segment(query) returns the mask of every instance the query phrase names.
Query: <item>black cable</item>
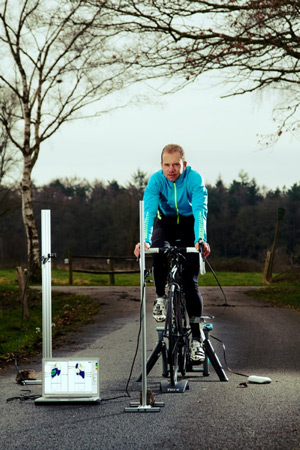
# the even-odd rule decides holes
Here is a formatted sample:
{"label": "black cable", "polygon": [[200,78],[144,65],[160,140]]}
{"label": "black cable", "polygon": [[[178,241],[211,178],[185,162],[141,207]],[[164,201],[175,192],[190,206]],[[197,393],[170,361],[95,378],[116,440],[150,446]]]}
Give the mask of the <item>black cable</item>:
{"label": "black cable", "polygon": [[210,264],[206,258],[203,258],[204,262],[206,262],[214,277],[217,282],[218,285],[224,297],[225,303],[222,305],[220,306],[225,306],[225,307],[229,306],[227,300],[225,293],[219,281],[215,272]]}
{"label": "black cable", "polygon": [[[24,320],[24,300],[29,279],[31,274],[38,259],[33,261],[32,265],[26,276],[25,283],[23,291],[21,300],[22,304],[22,318],[18,336],[17,345],[17,349],[15,355],[15,367],[20,378],[22,382],[26,382],[18,366],[18,357],[20,342],[21,331],[22,331]],[[142,298],[140,308],[140,321],[137,339],[137,343],[134,357],[132,363],[129,376],[127,382],[125,389],[126,395],[125,394],[113,397],[103,398],[102,397],[101,401],[107,401],[114,400],[119,398],[130,397],[130,392],[129,394],[128,388],[131,378],[132,374],[138,351],[141,331],[141,321],[142,309],[144,298],[145,282],[144,282]],[[40,395],[22,395],[13,397],[7,399],[7,402],[18,399],[24,401],[29,399],[34,400],[40,397]],[[26,392],[31,392],[31,390],[27,388]],[[43,262],[47,262],[47,260]]]}
{"label": "black cable", "polygon": [[131,378],[138,351],[139,347],[140,338],[142,321],[141,322],[143,303],[144,305],[144,293],[146,285],[146,284],[145,280],[144,283],[142,293],[142,297],[140,307],[140,317],[139,328],[137,337],[137,341],[136,348],[131,367],[127,382],[125,389],[126,394],[114,397],[110,397],[101,399],[101,401],[107,401],[114,400],[119,398],[130,397],[130,394],[128,389]]}
{"label": "black cable", "polygon": [[35,395],[31,394],[33,395],[23,395],[12,397],[7,399],[6,402],[9,402],[15,400],[25,401],[28,400],[34,400],[41,397],[39,396],[41,395]]}
{"label": "black cable", "polygon": [[[225,301],[225,303],[220,306],[224,306],[224,310],[218,315],[213,317],[215,318],[220,316],[224,314],[226,307],[229,307],[225,293],[219,281],[215,272],[210,264],[207,259],[203,257],[203,261],[206,262],[214,277],[224,297]],[[228,366],[226,358],[226,348],[224,342],[214,336],[210,334],[211,337],[222,344],[223,350],[223,354],[225,365],[228,371],[239,376],[247,377],[248,378],[250,376],[245,374],[234,371]]]}
{"label": "black cable", "polygon": [[248,375],[234,371],[228,366],[226,358],[226,348],[224,342],[214,336],[210,334],[210,337],[221,343],[223,348],[223,354],[225,365],[228,371],[239,376],[247,377],[248,379],[249,375]]}

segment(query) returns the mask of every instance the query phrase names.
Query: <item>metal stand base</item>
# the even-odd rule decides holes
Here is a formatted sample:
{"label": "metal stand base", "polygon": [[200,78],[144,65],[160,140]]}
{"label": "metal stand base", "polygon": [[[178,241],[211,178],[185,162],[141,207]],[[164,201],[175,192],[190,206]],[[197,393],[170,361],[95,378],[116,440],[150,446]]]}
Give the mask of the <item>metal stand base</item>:
{"label": "metal stand base", "polygon": [[20,384],[25,385],[42,385],[42,380],[25,380]]}
{"label": "metal stand base", "polygon": [[138,402],[130,402],[130,407],[125,408],[125,412],[145,412],[149,413],[158,412],[160,411],[160,407],[163,407],[165,403],[161,402],[155,402],[154,405],[140,405],[140,403]]}
{"label": "metal stand base", "polygon": [[165,380],[161,381],[161,389],[162,393],[184,393],[188,388],[189,390],[189,381],[187,380],[181,380],[174,385],[173,385],[169,382]]}

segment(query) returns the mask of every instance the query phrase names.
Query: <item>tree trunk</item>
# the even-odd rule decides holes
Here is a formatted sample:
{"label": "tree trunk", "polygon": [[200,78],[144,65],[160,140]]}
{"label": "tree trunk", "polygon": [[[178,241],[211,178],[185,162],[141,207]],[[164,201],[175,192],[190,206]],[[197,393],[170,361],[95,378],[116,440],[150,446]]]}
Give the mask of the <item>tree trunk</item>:
{"label": "tree trunk", "polygon": [[31,180],[32,164],[31,156],[24,156],[24,162],[23,175],[21,183],[22,209],[22,213],[25,229],[27,241],[27,253],[28,269],[30,273],[34,274],[34,278],[40,280],[41,276],[40,271],[34,269],[40,268],[39,251],[39,239],[38,234],[33,208],[33,204]]}

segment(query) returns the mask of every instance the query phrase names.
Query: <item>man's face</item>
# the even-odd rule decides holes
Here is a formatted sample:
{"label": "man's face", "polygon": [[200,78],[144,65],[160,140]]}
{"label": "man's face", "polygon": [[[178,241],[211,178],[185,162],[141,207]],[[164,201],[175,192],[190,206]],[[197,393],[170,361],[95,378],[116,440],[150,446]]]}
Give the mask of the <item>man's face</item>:
{"label": "man's face", "polygon": [[182,160],[181,156],[179,152],[175,151],[176,152],[169,153],[167,152],[163,153],[163,159],[161,165],[164,175],[169,181],[174,182],[179,178],[185,169],[187,164],[187,162]]}

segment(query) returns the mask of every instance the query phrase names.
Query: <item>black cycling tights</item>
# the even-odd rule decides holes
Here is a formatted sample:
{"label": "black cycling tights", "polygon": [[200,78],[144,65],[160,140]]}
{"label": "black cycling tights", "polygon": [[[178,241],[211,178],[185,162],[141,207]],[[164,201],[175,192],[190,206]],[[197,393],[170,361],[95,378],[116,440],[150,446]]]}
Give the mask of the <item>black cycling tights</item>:
{"label": "black cycling tights", "polygon": [[[194,247],[194,220],[193,216],[187,217],[180,216],[178,222],[176,217],[172,217],[162,216],[162,219],[155,219],[152,241],[152,247],[162,247],[172,245],[187,247]],[[200,318],[202,314],[202,297],[199,291],[198,284],[198,279],[200,270],[199,265],[199,255],[191,253],[185,255],[186,260],[184,264],[183,273],[183,289],[186,300],[187,310],[189,317],[193,336],[197,338],[198,334]],[[160,297],[165,295],[165,288],[168,271],[167,258],[162,254],[155,254],[153,257],[153,275],[156,288],[156,294]]]}

